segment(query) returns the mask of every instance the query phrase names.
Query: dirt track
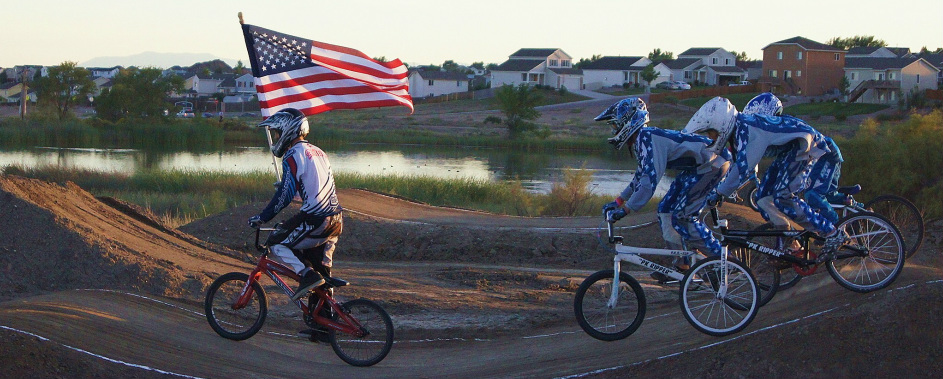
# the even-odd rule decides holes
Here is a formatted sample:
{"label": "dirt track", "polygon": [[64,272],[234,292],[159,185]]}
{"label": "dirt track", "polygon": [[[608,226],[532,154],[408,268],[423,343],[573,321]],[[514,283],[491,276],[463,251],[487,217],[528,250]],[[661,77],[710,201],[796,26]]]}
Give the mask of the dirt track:
{"label": "dirt track", "polygon": [[[617,377],[795,377],[938,377],[943,370],[943,333],[938,326],[943,290],[939,232],[934,232],[891,289],[863,295],[843,290],[826,275],[818,275],[773,299],[742,334],[716,339],[693,330],[678,311],[676,287],[660,287],[638,272],[650,301],[647,317],[639,331],[625,340],[609,343],[594,340],[581,332],[572,317],[572,291],[583,277],[610,266],[611,259],[586,232],[562,233],[566,229],[596,226],[592,219],[524,219],[437,208],[362,192],[343,192],[341,200],[349,210],[336,273],[355,284],[339,295],[377,299],[393,314],[398,337],[391,355],[377,366],[365,369],[347,366],[325,345],[313,344],[293,335],[302,325],[283,302],[275,301],[263,333],[244,342],[232,342],[217,336],[207,325],[200,308],[202,288],[220,272],[248,269],[247,254],[227,248],[246,244],[245,218],[257,209],[245,206],[181,228],[199,239],[143,221],[140,214],[120,212],[77,188],[0,176],[0,215],[5,244],[0,247],[0,295],[6,300],[0,304],[0,377],[168,377],[154,369],[181,375],[210,378],[249,377],[432,377],[560,377],[610,369],[595,375]],[[639,244],[656,244],[658,231],[650,226],[632,232]],[[780,352],[796,357],[796,361],[758,356]],[[626,224],[648,221],[651,215],[640,215]],[[378,204],[365,211],[354,204]],[[369,196],[369,201],[357,201],[354,196]]]}

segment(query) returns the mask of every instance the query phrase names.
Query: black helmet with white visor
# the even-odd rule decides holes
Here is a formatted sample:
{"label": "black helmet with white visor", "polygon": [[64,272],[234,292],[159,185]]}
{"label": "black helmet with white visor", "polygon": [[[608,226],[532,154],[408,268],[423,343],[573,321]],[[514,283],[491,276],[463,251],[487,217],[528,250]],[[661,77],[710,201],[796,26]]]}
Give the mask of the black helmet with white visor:
{"label": "black helmet with white visor", "polygon": [[299,137],[303,138],[309,133],[309,126],[305,115],[297,109],[289,108],[285,108],[273,114],[258,125],[260,127],[265,127],[271,137],[272,141],[271,151],[275,157],[281,158],[290,146],[291,142]]}

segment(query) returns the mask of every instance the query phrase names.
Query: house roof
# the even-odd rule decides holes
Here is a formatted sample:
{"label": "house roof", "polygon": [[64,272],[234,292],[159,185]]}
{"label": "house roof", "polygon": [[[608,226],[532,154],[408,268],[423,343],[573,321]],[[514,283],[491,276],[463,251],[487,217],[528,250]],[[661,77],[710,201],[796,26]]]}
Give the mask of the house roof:
{"label": "house roof", "polygon": [[873,69],[877,70],[896,69],[902,69],[921,59],[916,57],[906,58],[891,58],[869,57],[863,57],[859,58],[853,57],[851,58],[846,58],[845,65],[845,69]]}
{"label": "house roof", "polygon": [[526,57],[541,58],[545,58],[551,55],[559,49],[555,48],[523,48],[510,55],[512,57]]}
{"label": "house roof", "polygon": [[415,70],[413,72],[419,75],[424,79],[429,80],[439,80],[460,81],[464,81],[468,80],[468,75],[461,73],[449,71],[435,71]]}
{"label": "house roof", "polygon": [[606,56],[592,62],[585,63],[581,66],[583,70],[641,70],[640,66],[631,66],[645,57]]}
{"label": "house roof", "polygon": [[745,70],[739,67],[735,66],[708,66],[709,68],[718,73],[724,73],[741,74],[745,72]]}
{"label": "house roof", "polygon": [[933,54],[929,53],[919,54],[919,57],[925,59],[939,69],[943,69],[943,53],[939,53]]}
{"label": "house roof", "polygon": [[763,48],[763,51],[770,46],[773,45],[792,44],[796,44],[808,50],[819,50],[841,52],[845,52],[845,50],[828,45],[817,42],[806,38],[797,36],[795,37],[773,43]]}
{"label": "house roof", "polygon": [[525,59],[510,59],[491,71],[529,71],[535,68],[544,62],[541,61],[529,60]]}
{"label": "house roof", "polygon": [[0,83],[0,90],[4,90],[9,89],[19,84],[20,83],[12,82],[9,82],[5,83]]}
{"label": "house roof", "polygon": [[848,50],[847,55],[869,55],[883,48],[889,51],[898,57],[902,57],[911,54],[910,49],[905,47],[866,47],[861,46],[857,47],[854,47]]}
{"label": "house roof", "polygon": [[677,56],[706,56],[711,54],[715,52],[721,48],[690,48]]}
{"label": "house roof", "polygon": [[564,75],[582,75],[583,73],[581,69],[569,68],[550,68],[549,70],[557,74]]}
{"label": "house roof", "polygon": [[736,66],[741,68],[744,69],[753,69],[762,68],[762,60],[757,60],[755,61],[738,61],[736,62]]}
{"label": "house roof", "polygon": [[697,58],[682,58],[680,59],[668,60],[661,62],[671,69],[681,69],[686,68],[694,64],[701,62],[701,59]]}

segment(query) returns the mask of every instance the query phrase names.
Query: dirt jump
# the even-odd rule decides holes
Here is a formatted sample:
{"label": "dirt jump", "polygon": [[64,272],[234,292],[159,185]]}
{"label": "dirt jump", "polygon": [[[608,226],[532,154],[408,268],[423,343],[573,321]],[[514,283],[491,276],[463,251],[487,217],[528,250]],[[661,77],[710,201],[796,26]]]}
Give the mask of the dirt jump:
{"label": "dirt jump", "polygon": [[[943,293],[940,220],[927,226],[927,239],[891,287],[864,295],[844,290],[826,274],[811,275],[793,288],[778,294],[744,331],[722,338],[698,333],[685,320],[678,305],[678,286],[657,284],[645,272],[622,266],[641,282],[648,299],[648,313],[639,330],[624,340],[602,343],[581,331],[573,315],[573,295],[580,282],[592,272],[612,267],[612,254],[593,232],[602,224],[598,217],[522,218],[432,206],[361,190],[342,190],[338,196],[346,209],[344,233],[339,242],[333,274],[353,284],[337,291],[338,299],[368,298],[381,304],[391,315],[397,332],[393,351],[380,364],[367,368],[350,367],[334,355],[329,344],[313,343],[296,333],[305,327],[293,305],[268,280],[269,314],[261,333],[240,343],[219,337],[206,322],[201,305],[206,288],[217,276],[230,271],[249,272],[258,253],[251,247],[254,235],[244,222],[265,204],[241,206],[175,229],[162,225],[144,209],[113,199],[95,197],[71,183],[60,184],[2,175],[0,185],[0,378],[223,378],[246,377],[281,378],[610,378],[643,377],[672,378],[712,377],[825,378],[890,377],[939,378],[943,373],[943,328],[939,327]],[[629,242],[641,246],[662,246],[653,214],[632,214],[618,224]],[[754,225],[762,221],[749,209],[727,204],[721,209],[735,224]]]}

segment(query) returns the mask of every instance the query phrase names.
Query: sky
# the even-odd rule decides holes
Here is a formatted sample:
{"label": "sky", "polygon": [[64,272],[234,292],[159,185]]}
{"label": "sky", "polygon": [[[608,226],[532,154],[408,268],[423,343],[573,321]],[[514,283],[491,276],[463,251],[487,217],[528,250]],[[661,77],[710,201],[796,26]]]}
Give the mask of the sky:
{"label": "sky", "polygon": [[761,59],[763,46],[799,35],[825,44],[831,38],[870,34],[894,47],[908,47],[914,52],[925,46],[932,50],[943,46],[943,0],[878,1],[790,0],[779,2],[764,2],[683,0],[646,2],[622,0],[482,0],[470,1],[424,0],[377,1],[369,0],[306,0],[270,1],[214,0],[182,1],[116,0],[55,1],[33,0],[4,5],[4,38],[0,40],[0,68],[16,65],[56,65],[68,60],[80,63],[99,57],[125,57],[145,52],[210,54],[234,64],[238,59],[249,64],[236,13],[243,12],[246,23],[304,38],[354,48],[372,57],[398,58],[411,65],[440,64],[449,59],[464,65],[476,62],[500,64],[519,48],[560,48],[576,61],[596,55],[645,56],[656,48],[678,54],[692,47],[720,47],[729,51],[746,52],[751,59]]}

